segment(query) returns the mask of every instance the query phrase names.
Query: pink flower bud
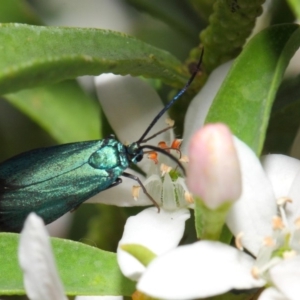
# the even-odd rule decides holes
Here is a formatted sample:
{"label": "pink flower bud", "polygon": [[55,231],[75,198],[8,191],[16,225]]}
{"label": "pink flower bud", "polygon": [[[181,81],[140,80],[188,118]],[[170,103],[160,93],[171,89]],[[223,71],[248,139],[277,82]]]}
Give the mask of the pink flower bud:
{"label": "pink flower bud", "polygon": [[233,137],[229,129],[226,125],[219,123],[206,125],[196,132],[191,139],[189,146],[189,162],[187,170],[187,184],[190,191],[194,194],[200,196],[208,208],[215,209],[224,202],[237,200],[241,194],[241,172],[236,150],[234,146]]}

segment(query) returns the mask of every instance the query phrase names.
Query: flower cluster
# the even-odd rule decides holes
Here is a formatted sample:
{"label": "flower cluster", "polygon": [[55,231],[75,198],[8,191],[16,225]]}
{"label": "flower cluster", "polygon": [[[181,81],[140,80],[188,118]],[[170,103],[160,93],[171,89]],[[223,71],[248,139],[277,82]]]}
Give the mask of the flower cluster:
{"label": "flower cluster", "polygon": [[[150,153],[150,160],[144,159],[140,165],[147,177],[139,175],[151,196],[160,201],[161,210],[159,214],[155,207],[147,208],[135,216],[128,218],[117,251],[118,263],[124,275],[137,282],[137,291],[151,297],[163,299],[189,299],[210,297],[228,292],[233,289],[264,289],[258,299],[262,300],[289,299],[298,299],[299,285],[300,242],[299,238],[300,194],[299,182],[300,176],[300,161],[290,157],[281,155],[268,155],[259,160],[255,154],[244,142],[233,136],[224,124],[211,124],[203,126],[205,117],[214,96],[230,65],[226,64],[217,69],[211,76],[203,90],[197,95],[191,104],[186,117],[185,132],[181,149],[185,153],[188,148],[189,160],[187,167],[187,184],[175,171],[176,176],[172,175],[176,166],[159,154]],[[107,76],[100,76],[96,81],[99,99],[106,114],[119,138],[126,137],[133,141],[138,138],[155,113],[162,107],[161,101],[151,88],[136,78],[115,76],[108,81]],[[236,239],[236,247],[230,246],[214,239],[199,241],[189,245],[179,246],[185,227],[185,222],[190,216],[189,208],[193,207],[189,190],[195,195],[195,211],[199,205],[208,208],[213,214],[223,213],[226,217],[226,224]],[[37,277],[45,278],[50,289],[45,289],[46,293],[52,294],[52,288],[58,290],[55,299],[64,299],[63,290],[55,270],[52,258],[38,258],[49,262],[43,269],[44,274],[33,277],[31,270],[42,271],[33,268],[35,261],[30,262],[30,266],[24,262],[23,255],[30,256],[30,241],[40,240],[40,253],[51,251],[44,237],[43,227],[37,217],[31,215],[27,221],[22,234],[19,256],[21,265],[24,271],[26,289],[30,299],[38,299],[32,291],[34,282],[36,287]],[[122,206],[147,205],[152,204],[143,193],[134,197],[130,191],[133,185],[131,181],[125,180],[124,184],[97,195],[92,201]],[[131,115],[131,122],[127,127],[120,123],[120,114]],[[154,138],[154,145],[163,140],[169,142],[168,132],[164,132],[161,137]],[[134,250],[139,247],[145,251],[137,255]],[[121,108],[117,111],[110,108],[116,105]],[[165,126],[159,120],[158,125],[160,129]],[[166,142],[163,147],[168,150],[170,144]],[[45,268],[52,274],[46,277]],[[37,232],[30,236],[28,232]],[[48,299],[45,295],[39,298]],[[157,126],[152,132],[158,131]]]}

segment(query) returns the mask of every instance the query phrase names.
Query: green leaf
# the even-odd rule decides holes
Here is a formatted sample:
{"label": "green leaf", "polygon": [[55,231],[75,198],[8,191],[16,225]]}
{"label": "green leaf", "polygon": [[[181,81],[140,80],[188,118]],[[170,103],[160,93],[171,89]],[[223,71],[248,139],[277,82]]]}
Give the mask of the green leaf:
{"label": "green leaf", "polygon": [[[51,240],[56,261],[60,276],[63,282],[65,290],[68,295],[130,295],[135,291],[134,283],[125,278],[121,273],[117,264],[116,258],[116,254],[108,252],[89,246],[80,243],[67,240],[52,238]],[[18,264],[17,254],[19,235],[8,233],[0,233],[0,263],[1,267],[0,278],[0,295],[26,294],[23,287],[23,277],[22,272]]]}
{"label": "green leaf", "polygon": [[294,23],[295,19],[295,16],[291,10],[289,5],[288,4],[285,0],[276,0],[272,2],[271,9],[270,23],[271,25],[287,23]]}
{"label": "green leaf", "polygon": [[173,86],[180,87],[184,85],[188,77],[188,73],[174,56],[164,51],[142,42],[130,36],[124,34],[106,30],[83,28],[72,28],[32,26],[21,24],[1,24],[0,29],[0,94],[12,92],[25,88],[57,82],[82,75],[96,75],[107,72],[124,75],[129,74],[136,76],[141,76],[159,78]]}
{"label": "green leaf", "polygon": [[213,12],[213,5],[215,2],[215,0],[188,0],[194,8],[200,17],[204,19],[206,22],[208,21],[210,16]]}
{"label": "green leaf", "polygon": [[23,23],[38,24],[41,22],[27,2],[23,0],[9,0],[11,1],[4,0],[0,0],[0,22],[2,23],[15,22]]}
{"label": "green leaf", "polygon": [[[96,244],[100,248],[109,251],[115,251],[122,236],[127,217],[123,209],[119,207],[113,205],[97,204],[91,204],[87,205],[82,205],[86,211],[86,206],[92,211],[85,218],[85,220],[80,220],[77,218],[78,222],[74,219],[73,226],[73,233],[75,228],[76,233],[81,230],[83,224],[87,221],[87,231],[84,238],[84,242],[88,245],[90,240],[94,245]],[[79,216],[79,212],[83,213],[81,206],[81,210],[76,211],[76,217],[81,216]],[[79,226],[81,228],[78,230]]]}
{"label": "green leaf", "polygon": [[193,11],[186,2],[166,1],[154,0],[150,1],[144,0],[127,0],[127,2],[136,8],[144,12],[149,14],[167,24],[176,31],[180,32],[185,39],[195,40],[195,37],[197,37],[199,31],[199,27],[200,23]]}
{"label": "green leaf", "polygon": [[281,86],[277,94],[275,102],[273,107],[266,138],[264,149],[264,153],[280,153],[287,154],[290,150],[299,128],[300,122],[300,76],[287,81]]}
{"label": "green leaf", "polygon": [[243,300],[258,299],[259,296],[261,292],[261,289],[254,289],[252,290],[235,290],[232,292],[227,292],[227,293],[211,297],[209,297],[209,300]]}
{"label": "green leaf", "polygon": [[294,13],[297,19],[300,19],[300,4],[299,0],[287,0],[287,1]]}
{"label": "green leaf", "polygon": [[31,118],[49,133],[55,139],[61,143],[98,139],[100,131],[100,116],[99,107],[95,101],[85,94],[76,82],[71,81],[49,86],[25,90],[12,94],[8,94],[3,97],[25,114]]}
{"label": "green leaf", "polygon": [[0,161],[3,161],[14,155],[33,149],[44,146],[50,146],[54,144],[54,142],[52,138],[34,122],[29,119],[23,114],[6,101],[0,101],[0,138],[1,144],[0,157]]}
{"label": "green leaf", "polygon": [[206,119],[206,123],[221,122],[226,123],[231,129],[234,134],[246,143],[259,155],[263,146],[271,109],[275,96],[277,90],[281,82],[285,70],[291,58],[300,45],[300,33],[299,26],[295,24],[284,24],[271,27],[257,34],[245,47],[243,51],[235,61],[216,96]]}

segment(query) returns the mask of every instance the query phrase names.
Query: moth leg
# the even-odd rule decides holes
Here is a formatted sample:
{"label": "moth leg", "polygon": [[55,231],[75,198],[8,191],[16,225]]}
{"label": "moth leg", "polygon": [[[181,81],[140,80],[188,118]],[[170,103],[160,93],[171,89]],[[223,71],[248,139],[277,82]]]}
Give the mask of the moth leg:
{"label": "moth leg", "polygon": [[[101,192],[108,189],[112,188],[122,183],[122,179],[121,178],[117,178],[115,182],[110,185],[110,186],[103,190]],[[78,205],[69,211],[72,213],[76,210],[78,209],[81,204]]]}
{"label": "moth leg", "polygon": [[72,213],[76,211],[80,206],[80,204],[70,210],[70,213]]}
{"label": "moth leg", "polygon": [[158,204],[153,198],[147,191],[145,187],[142,183],[140,179],[136,176],[132,174],[125,172],[123,172],[122,175],[123,176],[134,180],[138,182],[138,183],[141,187],[143,191],[149,199],[154,205],[158,210],[158,214],[160,212],[160,208]]}
{"label": "moth leg", "polygon": [[121,178],[117,178],[115,182],[110,185],[110,186],[100,192],[102,192],[103,191],[114,187],[117,186],[122,183],[122,179]]}

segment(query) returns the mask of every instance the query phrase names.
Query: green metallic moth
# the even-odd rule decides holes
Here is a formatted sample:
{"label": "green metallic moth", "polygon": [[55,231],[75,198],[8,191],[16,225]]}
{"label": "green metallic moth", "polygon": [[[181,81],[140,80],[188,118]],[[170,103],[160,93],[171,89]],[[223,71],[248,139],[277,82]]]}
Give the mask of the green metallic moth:
{"label": "green metallic moth", "polygon": [[4,162],[0,166],[0,230],[17,232],[21,230],[24,222],[28,214],[33,211],[42,217],[46,224],[52,222],[67,212],[72,210],[91,197],[104,190],[121,182],[118,178],[128,166],[130,162],[137,162],[139,154],[130,155],[124,145],[113,138],[100,140],[74,143],[38,149],[23,153]]}
{"label": "green metallic moth", "polygon": [[158,204],[147,192],[139,178],[124,171],[132,163],[136,164],[143,159],[144,149],[151,149],[162,153],[170,157],[184,170],[179,161],[169,153],[160,148],[149,145],[141,145],[156,135],[145,138],[157,121],[175,102],[188,88],[197,74],[202,60],[203,50],[196,71],[195,71],[183,89],[158,113],[139,140],[127,146],[123,145],[112,136],[105,139],[67,144],[33,150],[20,154],[5,161],[0,164],[0,227],[1,231],[20,232],[26,218],[30,212],[35,212],[48,224],[54,221],[66,213],[75,209],[82,203],[100,192],[122,183],[120,176],[128,177],[138,182],[143,191],[159,210]]}

